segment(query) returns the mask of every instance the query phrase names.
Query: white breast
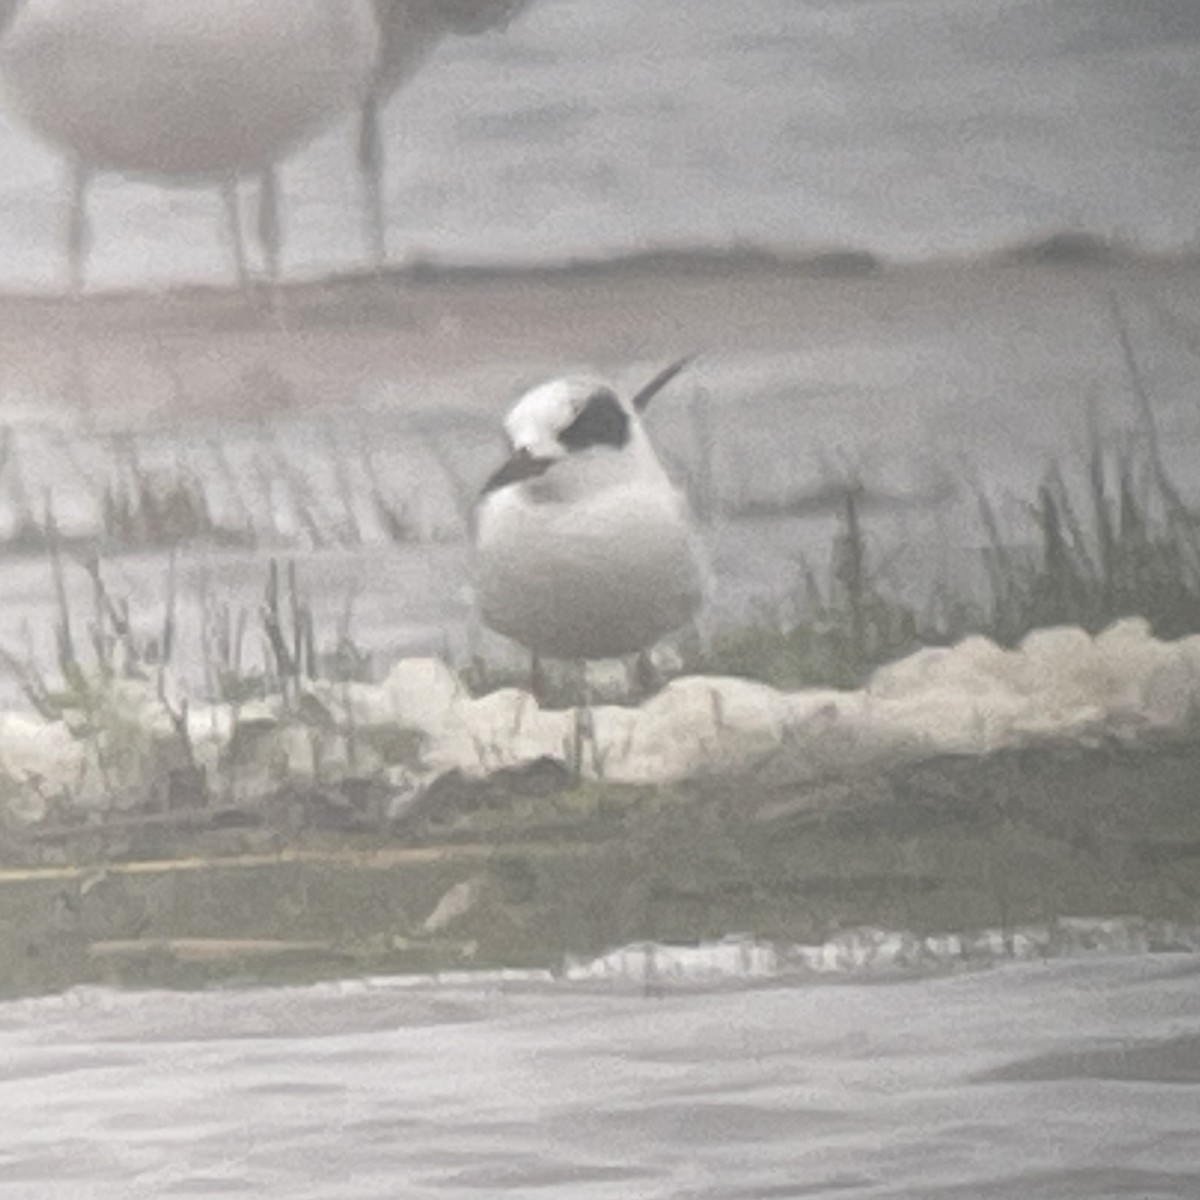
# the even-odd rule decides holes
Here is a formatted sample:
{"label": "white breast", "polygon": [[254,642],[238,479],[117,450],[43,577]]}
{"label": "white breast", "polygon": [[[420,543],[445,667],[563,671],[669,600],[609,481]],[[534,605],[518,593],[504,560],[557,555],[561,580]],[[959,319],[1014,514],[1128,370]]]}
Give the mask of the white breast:
{"label": "white breast", "polygon": [[563,503],[554,499],[538,500],[536,489],[554,482],[551,478],[509,488],[486,498],[477,515],[475,588],[484,622],[531,649],[553,657],[590,659],[622,656],[642,650],[689,621],[701,602],[701,576],[691,525],[683,498],[672,489],[640,481]]}

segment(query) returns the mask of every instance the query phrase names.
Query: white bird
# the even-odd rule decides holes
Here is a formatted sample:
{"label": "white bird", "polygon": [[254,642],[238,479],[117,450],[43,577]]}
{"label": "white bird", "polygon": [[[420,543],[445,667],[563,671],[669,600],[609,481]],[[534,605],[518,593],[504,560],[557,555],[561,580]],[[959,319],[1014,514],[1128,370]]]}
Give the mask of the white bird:
{"label": "white bird", "polygon": [[474,545],[475,590],[482,619],[488,626],[533,651],[536,690],[540,656],[568,659],[614,658],[639,653],[691,620],[702,602],[702,576],[689,509],[683,494],[671,483],[648,438],[640,417],[650,399],[685,366],[685,359],[662,371],[627,403],[605,382],[587,377],[560,378],[537,387],[520,398],[504,421],[512,456],[485,484],[475,510]]}
{"label": "white bird", "polygon": [[36,133],[68,156],[71,172],[67,250],[72,291],[81,290],[88,237],[84,195],[91,174],[104,170],[171,183],[222,186],[243,284],[247,278],[238,217],[236,184],[251,174],[262,179],[258,229],[268,277],[276,277],[280,245],[275,165],[339,116],[362,107],[378,77],[382,32],[374,0],[0,0],[0,81],[15,113]]}
{"label": "white bird", "polygon": [[375,0],[382,38],[379,65],[360,116],[358,148],[359,164],[363,179],[369,252],[377,268],[386,262],[386,226],[383,199],[384,152],[379,118],[391,97],[418,71],[440,42],[450,35],[469,36],[504,28],[532,0]]}

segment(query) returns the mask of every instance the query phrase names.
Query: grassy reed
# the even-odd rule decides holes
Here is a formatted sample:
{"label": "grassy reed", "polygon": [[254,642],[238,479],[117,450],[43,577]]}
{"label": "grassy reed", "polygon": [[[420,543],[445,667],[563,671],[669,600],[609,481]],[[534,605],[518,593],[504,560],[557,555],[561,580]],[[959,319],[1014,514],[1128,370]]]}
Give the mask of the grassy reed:
{"label": "grassy reed", "polygon": [[[401,544],[421,540],[408,499],[383,482],[368,445],[351,452],[330,434],[324,456],[297,461],[272,444],[264,448],[248,469],[234,467],[224,447],[215,439],[207,440],[205,470],[199,470],[177,451],[167,464],[147,465],[138,438],[128,433],[90,441],[86,448],[101,459],[101,466],[86,467],[73,441],[60,435],[51,447],[72,479],[72,533],[50,527],[46,514],[55,497],[31,496],[17,430],[0,426],[0,555],[49,554],[52,542],[78,553],[102,552],[106,555],[165,551],[195,545],[234,549],[355,547],[380,541]],[[247,496],[248,483],[263,499],[257,507]]]}
{"label": "grassy reed", "polygon": [[1049,471],[1027,513],[1037,535],[1032,545],[1014,546],[1004,540],[995,512],[985,496],[979,498],[981,518],[990,540],[985,556],[991,595],[986,632],[1009,645],[1037,626],[1073,624],[1095,633],[1122,616],[1145,616],[1159,637],[1174,638],[1200,631],[1200,519],[1184,505],[1166,477],[1138,470],[1132,454],[1121,451],[1112,462],[1094,444],[1084,480],[1072,485],[1056,467]]}
{"label": "grassy reed", "polygon": [[[984,490],[976,493],[985,592],[943,581],[932,588],[922,608],[900,598],[892,581],[894,556],[879,552],[864,488],[852,482],[821,496],[824,507],[835,506],[837,523],[825,564],[798,559],[798,585],[784,613],[719,632],[706,647],[685,653],[687,671],[745,675],[783,687],[860,685],[876,667],[928,644],[945,644],[978,632],[1010,647],[1035,628],[1068,623],[1096,633],[1122,616],[1143,615],[1160,638],[1200,633],[1200,518],[1182,498],[1154,449],[1128,443],[1108,449],[1093,430],[1082,465],[1070,471],[1051,461],[1034,493],[1006,517]],[[282,568],[273,557],[265,566],[263,600],[256,614],[233,610],[217,598],[204,597],[202,640],[209,697],[235,702],[272,695],[295,696],[311,678],[360,679],[369,675],[370,657],[351,635],[352,602],[320,649],[294,562]],[[24,547],[44,546],[56,583],[55,646],[60,686],[50,687],[29,657],[0,651],[39,711],[56,710],[59,691],[74,695],[123,671],[162,670],[173,630],[161,630],[143,646],[134,640],[127,610],[105,591],[97,548],[62,538],[49,503],[39,516],[27,511],[19,523]],[[186,474],[165,483],[142,469],[134,453],[127,455],[123,483],[104,491],[106,544],[173,549],[196,539],[245,543],[257,536],[246,526],[219,523],[199,487]],[[363,541],[345,484],[341,520],[309,514],[314,542]],[[62,578],[65,560],[78,559],[93,581],[93,611],[85,616],[69,613]],[[373,466],[364,468],[368,497],[389,537],[404,541],[412,532],[402,511],[390,507]],[[528,683],[526,673],[476,659],[464,675],[475,693]],[[559,689],[563,703],[579,701],[583,681],[564,676]],[[79,629],[94,662],[85,670],[77,645]],[[174,584],[167,579],[168,612],[175,612]],[[5,442],[0,435],[0,474],[5,467]],[[304,489],[293,484],[293,504]]]}
{"label": "grassy reed", "polygon": [[1200,515],[1189,507],[1156,456],[1127,447],[1108,452],[1093,433],[1083,468],[1072,475],[1050,462],[1035,495],[1020,505],[1022,520],[1005,524],[991,498],[977,492],[986,592],[981,596],[943,583],[920,612],[888,592],[881,563],[875,562],[855,486],[846,487],[828,568],[821,574],[804,561],[792,619],[758,624],[717,636],[710,653],[689,663],[689,669],[734,673],[785,686],[858,686],[879,666],[924,645],[950,643],[970,634],[984,634],[1002,645],[1012,647],[1034,628],[1073,624],[1095,634],[1123,616],[1144,616],[1159,638],[1176,638],[1200,632]]}
{"label": "grassy reed", "polygon": [[872,557],[860,508],[860,490],[851,484],[842,491],[838,526],[826,571],[819,573],[808,560],[800,559],[800,592],[794,599],[795,618],[770,624],[765,622],[718,635],[708,653],[688,664],[690,669],[748,676],[782,687],[815,686],[856,687],[875,666],[913,650],[920,640],[917,616],[910,608],[889,596]]}
{"label": "grassy reed", "polygon": [[[369,677],[369,658],[353,638],[353,604],[322,634],[295,563],[268,560],[257,611],[236,610],[217,597],[201,604],[209,696],[233,707],[234,735],[216,770],[207,773],[189,738],[188,704],[170,678],[180,632],[175,557],[167,565],[162,621],[141,635],[95,553],[72,562],[49,509],[43,515],[55,595],[53,670],[10,650],[0,654],[47,719],[63,718],[88,745],[105,793],[126,798],[122,811],[90,816],[62,803],[34,830],[0,829],[0,862],[12,866],[4,902],[18,916],[0,926],[0,990],[34,990],[98,978],[191,985],[228,977],[276,978],[273,966],[217,963],[205,972],[171,962],[104,967],[93,952],[114,939],[154,954],[155,939],[263,936],[328,947],[328,960],[287,967],[297,978],[354,971],[415,970],[449,962],[549,962],[636,939],[691,940],[742,930],[783,940],[820,940],[859,923],[919,930],[1018,925],[1073,913],[1134,912],[1150,917],[1195,919],[1196,748],[1145,748],[1132,757],[1012,754],[977,764],[952,760],[914,766],[823,806],[809,793],[748,780],[707,781],[691,789],[623,789],[555,776],[551,787],[489,779],[474,791],[450,779],[424,825],[403,826],[389,817],[394,790],[386,775],[413,747],[388,756],[365,731],[331,728],[311,684]],[[920,645],[981,631],[1008,645],[1036,626],[1070,621],[1096,631],[1120,615],[1146,615],[1162,637],[1200,631],[1200,558],[1196,520],[1162,470],[1128,448],[1106,453],[1094,438],[1085,465],[1072,475],[1053,463],[1013,524],[980,494],[987,586],[984,596],[943,596],[936,614],[916,611],[889,593],[887,563],[874,546],[858,488],[846,487],[827,565],[803,565],[793,620],[725,634],[690,668],[743,673],[781,685],[855,685],[876,665]],[[127,679],[151,682],[171,727],[151,738],[114,718],[107,699]],[[469,884],[486,897],[444,937],[429,934],[422,921],[451,887]],[[315,770],[303,780],[276,766],[277,733],[308,737]],[[384,839],[464,844],[385,867],[373,856]],[[205,870],[123,871],[121,860],[176,860],[207,861]],[[23,868],[85,863],[78,878],[21,878]],[[75,569],[90,583],[88,603],[72,606],[67,582]],[[478,664],[479,682],[524,682]],[[275,697],[278,720],[247,704]]]}
{"label": "grassy reed", "polygon": [[[0,661],[16,678],[33,708],[52,721],[71,711],[84,711],[102,702],[105,689],[118,679],[159,680],[163,691],[179,691],[172,673],[172,657],[178,634],[178,586],[175,555],[169,559],[165,581],[162,623],[151,635],[137,635],[127,601],[110,593],[100,558],[92,553],[73,564],[90,579],[90,607],[83,612],[71,608],[66,583],[67,561],[48,516],[49,554],[55,597],[54,634],[56,679],[33,655],[0,645]],[[272,696],[295,701],[307,684],[320,679],[333,682],[365,681],[371,674],[371,655],[353,639],[351,597],[332,637],[319,645],[313,611],[293,560],[266,562],[262,601],[254,614],[202,596],[203,626],[200,635],[205,661],[207,699],[235,705]],[[256,626],[264,653],[251,655],[248,642]]]}

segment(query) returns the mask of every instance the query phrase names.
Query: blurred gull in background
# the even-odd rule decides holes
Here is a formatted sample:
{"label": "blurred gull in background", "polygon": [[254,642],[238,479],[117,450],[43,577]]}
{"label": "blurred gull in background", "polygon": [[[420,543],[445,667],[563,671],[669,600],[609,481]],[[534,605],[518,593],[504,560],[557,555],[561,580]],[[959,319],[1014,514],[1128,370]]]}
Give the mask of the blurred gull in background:
{"label": "blurred gull in background", "polygon": [[105,171],[176,185],[220,185],[237,271],[243,289],[250,285],[237,190],[238,180],[253,175],[260,183],[257,235],[268,283],[278,280],[281,240],[277,164],[347,112],[360,111],[359,158],[364,180],[367,236],[374,266],[386,261],[380,111],[447,35],[470,35],[502,27],[530,0],[207,0],[203,5],[166,0],[0,0],[0,81],[10,108],[32,131],[67,155],[71,169],[66,247],[71,291],[82,290],[89,239],[85,194],[91,175]]}
{"label": "blurred gull in background", "polygon": [[261,178],[258,232],[268,279],[277,277],[280,245],[276,164],[326,126],[365,102],[378,66],[381,36],[372,0],[156,0],[11,0],[0,9],[0,80],[10,107],[34,132],[64,153],[71,164],[67,249],[71,290],[81,291],[89,238],[84,195],[91,175],[102,170],[181,185],[219,185],[223,190],[242,285],[249,283],[237,206],[237,182],[247,175]]}

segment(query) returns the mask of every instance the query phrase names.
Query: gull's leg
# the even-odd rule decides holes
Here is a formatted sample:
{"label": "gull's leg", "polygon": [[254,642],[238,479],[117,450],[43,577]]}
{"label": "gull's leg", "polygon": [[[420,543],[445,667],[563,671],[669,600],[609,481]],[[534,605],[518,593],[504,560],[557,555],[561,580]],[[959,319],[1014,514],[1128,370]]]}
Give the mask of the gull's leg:
{"label": "gull's leg", "polygon": [[252,283],[246,253],[238,189],[238,180],[234,175],[221,182],[221,194],[225,215],[226,229],[235,264],[238,284],[243,293],[249,296],[252,291]]}
{"label": "gull's leg", "polygon": [[90,427],[93,419],[93,409],[86,355],[83,347],[82,306],[86,261],[91,241],[91,235],[86,206],[86,193],[91,171],[80,159],[74,159],[69,163],[66,241],[69,297],[70,354],[65,383],[66,393],[80,410]]}
{"label": "gull's leg", "polygon": [[387,254],[383,199],[383,150],[377,98],[372,94],[366,100],[361,111],[358,154],[364,192],[365,237],[372,264],[376,270],[381,270],[386,263]]}
{"label": "gull's leg", "polygon": [[279,280],[281,241],[281,228],[279,212],[279,197],[277,176],[274,166],[269,166],[262,171],[258,215],[258,235],[263,255],[264,267],[269,289],[273,295]]}
{"label": "gull's leg", "polygon": [[86,206],[86,192],[90,177],[90,170],[82,160],[74,158],[69,165],[66,247],[68,260],[68,283],[70,295],[78,299],[83,293],[86,261],[90,247],[91,237]]}
{"label": "gull's leg", "polygon": [[278,179],[274,165],[266,167],[261,175],[257,231],[262,253],[266,284],[265,309],[278,322],[282,323],[282,299],[280,287],[280,266],[282,243],[282,228],[280,215]]}

